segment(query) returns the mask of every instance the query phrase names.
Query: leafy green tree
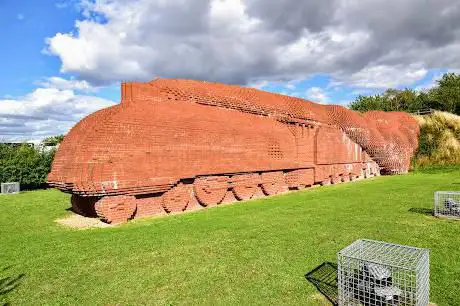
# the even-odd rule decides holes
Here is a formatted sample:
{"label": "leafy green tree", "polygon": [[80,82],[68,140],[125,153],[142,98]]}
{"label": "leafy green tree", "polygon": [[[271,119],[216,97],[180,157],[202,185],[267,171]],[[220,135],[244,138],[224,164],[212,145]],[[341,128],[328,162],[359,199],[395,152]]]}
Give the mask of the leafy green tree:
{"label": "leafy green tree", "polygon": [[437,81],[437,86],[431,89],[430,92],[432,98],[441,110],[453,113],[460,114],[460,75],[456,75],[455,73],[445,73],[441,79]]}
{"label": "leafy green tree", "polygon": [[43,139],[42,144],[46,146],[55,146],[60,143],[64,139],[64,135],[56,135],[58,136],[54,136],[46,137],[47,138]]}
{"label": "leafy green tree", "polygon": [[0,182],[19,182],[23,188],[35,188],[43,186],[45,184],[47,175],[50,170],[52,161],[54,156],[55,150],[46,151],[40,150],[27,144],[23,144],[18,146],[14,146],[10,144],[0,143]]}
{"label": "leafy green tree", "polygon": [[426,92],[422,91],[416,91],[412,89],[406,89],[402,90],[396,89],[388,89],[383,94],[368,96],[358,96],[349,106],[352,110],[361,111],[379,110],[390,111],[399,111],[414,112],[425,109],[434,109],[453,113],[460,114],[460,75],[453,73],[446,73],[437,83],[435,87]]}
{"label": "leafy green tree", "polygon": [[352,109],[358,111],[364,112],[370,110],[384,110],[384,106],[385,102],[384,101],[384,97],[380,95],[368,96],[364,96],[360,95],[349,106]]}

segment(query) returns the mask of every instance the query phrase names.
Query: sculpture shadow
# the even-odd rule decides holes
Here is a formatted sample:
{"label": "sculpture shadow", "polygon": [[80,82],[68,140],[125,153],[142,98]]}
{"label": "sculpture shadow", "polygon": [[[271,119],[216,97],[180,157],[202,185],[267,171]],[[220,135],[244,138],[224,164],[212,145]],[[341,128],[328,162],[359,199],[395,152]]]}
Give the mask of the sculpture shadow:
{"label": "sculpture shadow", "polygon": [[338,305],[338,295],[337,272],[337,264],[329,262],[324,262],[305,274],[305,279],[315,286],[319,292],[329,300],[334,306]]}
{"label": "sculpture shadow", "polygon": [[411,208],[410,207],[409,212],[433,216],[434,214],[434,213],[433,209],[424,208],[420,208],[419,207],[415,208]]}
{"label": "sculpture shadow", "polygon": [[[18,274],[20,275],[12,276],[5,276],[7,277],[0,276],[0,305],[9,305],[8,303],[4,302],[2,298],[7,294],[14,290],[21,284],[22,280],[25,276],[25,274]],[[10,268],[10,266],[6,267],[1,270],[2,274]]]}

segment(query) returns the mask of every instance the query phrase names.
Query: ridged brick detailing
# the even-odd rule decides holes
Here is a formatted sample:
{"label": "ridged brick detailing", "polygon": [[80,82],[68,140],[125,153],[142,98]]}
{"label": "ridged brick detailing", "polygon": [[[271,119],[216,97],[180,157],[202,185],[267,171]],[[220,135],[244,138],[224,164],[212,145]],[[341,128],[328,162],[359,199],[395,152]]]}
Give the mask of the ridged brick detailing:
{"label": "ridged brick detailing", "polygon": [[134,196],[115,196],[111,197],[104,197],[95,203],[95,210],[97,214],[100,218],[108,223],[114,224],[123,223],[132,218],[135,212],[136,208],[136,200]]}
{"label": "ridged brick detailing", "polygon": [[287,184],[289,188],[304,188],[304,187],[313,185],[315,180],[314,179],[314,169],[301,169],[297,170],[291,171],[285,174],[285,179]]}
{"label": "ridged brick detailing", "polygon": [[267,195],[272,195],[286,191],[287,191],[288,187],[285,181],[284,175],[282,171],[278,171],[276,172],[272,172],[262,173],[261,178],[261,185],[263,192]]}
{"label": "ridged brick detailing", "polygon": [[410,160],[418,146],[419,126],[415,119],[409,114],[400,112],[393,112],[373,111],[361,114],[337,105],[327,106],[330,117],[330,123],[340,127],[347,135],[352,140],[361,146],[370,157],[377,162],[384,172],[389,173],[405,173],[409,170]]}
{"label": "ridged brick detailing", "polygon": [[192,195],[192,196],[188,204],[187,203],[186,211],[193,211],[205,208],[198,202],[196,196]]}
{"label": "ridged brick detailing", "polygon": [[184,211],[191,198],[192,191],[190,185],[185,185],[180,183],[169,190],[162,196],[161,203],[166,212],[170,213],[173,212],[179,212]]}
{"label": "ridged brick detailing", "polygon": [[140,218],[156,215],[163,215],[167,213],[165,211],[161,204],[161,197],[157,196],[151,196],[149,197],[142,197],[136,198],[135,202],[136,206],[136,211],[134,217],[135,219]]}
{"label": "ridged brick detailing", "polygon": [[261,187],[261,186],[258,187],[256,191],[252,197],[252,199],[256,199],[265,197],[266,196],[263,191]]}
{"label": "ridged brick detailing", "polygon": [[258,174],[244,174],[242,175],[236,175],[231,178],[232,182],[233,190],[236,199],[241,200],[247,200],[251,198],[256,192],[259,187],[260,179]]}
{"label": "ridged brick detailing", "polygon": [[234,190],[228,190],[224,198],[221,202],[221,205],[235,202],[239,201],[235,198],[233,191]]}
{"label": "ridged brick detailing", "polygon": [[228,176],[211,176],[209,177],[200,177],[195,180],[194,185],[194,192],[200,204],[204,206],[211,206],[216,205],[220,203],[224,197],[227,191],[228,187]]}

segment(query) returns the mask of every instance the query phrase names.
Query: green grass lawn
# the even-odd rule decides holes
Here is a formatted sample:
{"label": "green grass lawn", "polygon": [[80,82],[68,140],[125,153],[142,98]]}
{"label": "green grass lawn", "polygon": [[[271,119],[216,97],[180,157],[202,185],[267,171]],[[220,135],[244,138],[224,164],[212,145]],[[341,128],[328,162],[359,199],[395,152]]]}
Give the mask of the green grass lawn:
{"label": "green grass lawn", "polygon": [[[447,172],[435,171],[388,177],[308,190],[179,215],[141,220],[117,227],[82,230],[68,229],[53,221],[68,214],[69,196],[54,190],[35,191],[0,197],[0,303],[39,305],[44,304],[126,305],[147,304],[173,305],[182,304],[288,304],[323,305],[324,301],[314,286],[305,279],[304,274],[325,261],[335,262],[338,251],[355,240],[362,238],[381,240],[431,249],[431,300],[439,305],[460,305],[460,221],[439,219],[413,210],[419,208],[432,209],[434,190],[460,190],[460,170],[453,168]],[[14,278],[24,274],[15,283]]]}

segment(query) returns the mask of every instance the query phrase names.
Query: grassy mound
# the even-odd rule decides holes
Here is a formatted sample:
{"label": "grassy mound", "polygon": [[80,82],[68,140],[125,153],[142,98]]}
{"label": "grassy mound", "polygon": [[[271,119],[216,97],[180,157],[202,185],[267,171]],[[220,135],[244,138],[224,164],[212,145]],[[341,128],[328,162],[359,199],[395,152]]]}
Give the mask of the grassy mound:
{"label": "grassy mound", "polygon": [[430,115],[420,116],[415,116],[420,125],[420,142],[418,151],[412,165],[416,168],[421,167],[428,167],[440,165],[456,165],[460,164],[460,116],[445,112],[435,112]]}
{"label": "grassy mound", "polygon": [[265,305],[329,305],[314,285],[305,279],[304,274],[326,261],[336,262],[336,252],[357,239],[366,238],[430,248],[431,276],[431,300],[439,305],[460,305],[458,290],[460,286],[460,222],[435,218],[429,215],[433,202],[433,192],[437,190],[460,190],[460,168],[447,171],[415,172],[407,175],[383,177],[351,183],[318,188],[173,216],[140,220],[116,227],[76,230],[57,224],[55,220],[69,215],[69,195],[53,190],[41,190],[0,197],[0,302],[16,305]]}

